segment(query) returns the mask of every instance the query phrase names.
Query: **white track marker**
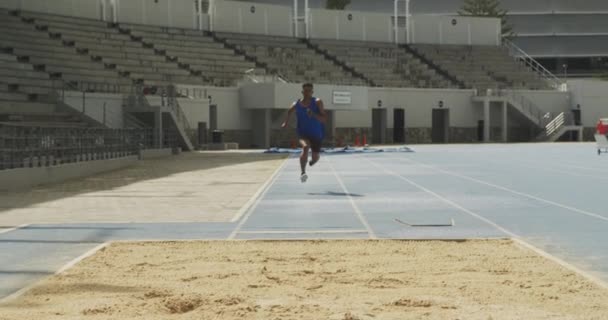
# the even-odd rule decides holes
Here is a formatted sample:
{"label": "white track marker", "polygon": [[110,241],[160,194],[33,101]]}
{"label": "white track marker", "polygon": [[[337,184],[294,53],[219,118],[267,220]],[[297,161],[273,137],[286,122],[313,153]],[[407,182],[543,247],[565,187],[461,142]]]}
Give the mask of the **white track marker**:
{"label": "white track marker", "polygon": [[411,227],[451,227],[455,226],[455,222],[454,219],[450,219],[452,223],[448,224],[412,224],[408,223],[396,218],[395,221],[401,224]]}
{"label": "white track marker", "polygon": [[252,205],[260,196],[268,186],[275,178],[283,167],[283,163],[289,159],[289,155],[284,161],[265,182],[256,192],[240,209],[237,213],[231,220],[230,222],[235,222],[239,220]]}
{"label": "white track marker", "polygon": [[363,229],[359,230],[354,229],[352,230],[295,230],[291,231],[287,230],[271,230],[263,231],[265,230],[255,231],[240,231],[239,234],[349,234],[364,233],[368,233],[368,231]]}
{"label": "white track marker", "polygon": [[453,172],[438,168],[438,167],[426,164],[406,158],[392,158],[396,160],[400,159],[408,161],[417,165],[429,168],[439,172],[475,182],[481,184],[505,191],[518,195],[541,202],[548,204],[585,215],[596,218],[601,220],[608,221],[608,217],[603,216],[598,214],[572,207],[549,200],[538,197],[522,192],[517,191],[501,186],[467,176]]}
{"label": "white track marker", "polygon": [[240,231],[242,227],[251,215],[274,183],[278,174],[286,165],[291,157],[289,155],[281,165],[276,171],[276,174],[265,187],[265,188],[259,195],[255,200],[251,206],[246,210],[246,212],[239,223],[237,225],[228,238],[229,240],[233,240]]}
{"label": "white track marker", "polygon": [[0,230],[0,234],[2,234],[10,232],[27,227],[30,224],[22,224],[20,225],[15,227],[7,228],[9,229]]}
{"label": "white track marker", "polygon": [[[69,262],[57,271],[54,275],[58,275],[68,270],[81,261],[93,255],[100,250],[105,247],[110,243],[106,242],[97,246],[86,252],[80,256]],[[39,285],[39,283],[49,277],[46,277],[29,285],[1,299],[0,300],[0,305],[14,300],[18,298],[33,288]]]}
{"label": "white track marker", "polygon": [[370,239],[377,239],[375,233],[363,215],[360,209],[355,202],[353,198],[335,169],[330,160],[327,161],[333,173],[341,187],[345,193],[355,212],[358,218],[362,224],[368,232]]}
{"label": "white track marker", "polygon": [[608,286],[605,282],[590,274],[544,251],[525,241],[518,235],[508,230],[488,219],[468,209],[463,207],[456,203],[424,187],[397,173],[395,173],[375,163],[368,159],[365,159],[373,165],[379,168],[389,174],[399,178],[405,181],[430,194],[457,209],[474,217],[494,227],[508,236],[513,240],[538,254],[555,262],[567,269],[582,276],[588,280],[604,288],[608,288]]}

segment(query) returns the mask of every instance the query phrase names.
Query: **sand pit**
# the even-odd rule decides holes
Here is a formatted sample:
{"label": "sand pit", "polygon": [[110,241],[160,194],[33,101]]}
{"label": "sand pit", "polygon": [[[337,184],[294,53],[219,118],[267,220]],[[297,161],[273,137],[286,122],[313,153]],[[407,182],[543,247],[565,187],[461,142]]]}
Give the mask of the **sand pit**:
{"label": "sand pit", "polygon": [[427,241],[356,241],[228,242],[201,242],[121,243],[111,245],[61,275],[52,277],[16,300],[0,306],[0,319],[265,319],[484,319],[608,319],[608,291],[508,240],[452,242]]}

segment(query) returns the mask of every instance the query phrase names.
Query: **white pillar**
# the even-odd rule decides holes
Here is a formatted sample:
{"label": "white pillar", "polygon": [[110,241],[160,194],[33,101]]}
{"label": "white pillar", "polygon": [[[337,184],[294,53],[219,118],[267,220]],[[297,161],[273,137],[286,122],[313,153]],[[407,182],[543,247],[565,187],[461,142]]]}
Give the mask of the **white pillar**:
{"label": "white pillar", "polygon": [[506,101],[503,101],[502,110],[502,141],[504,142],[508,142],[508,106]]}
{"label": "white pillar", "polygon": [[484,112],[483,110],[484,116],[484,142],[490,142],[490,101],[488,98],[484,99]]}
{"label": "white pillar", "polygon": [[306,39],[308,39],[310,38],[309,31],[310,33],[309,24],[309,17],[310,19],[309,12],[309,0],[305,0],[305,21]]}
{"label": "white pillar", "polygon": [[210,4],[209,11],[209,31],[213,32],[215,29],[215,25],[216,7],[215,0],[209,0],[209,6]]}
{"label": "white pillar", "polygon": [[100,16],[101,16],[102,21],[107,21],[106,12],[106,0],[100,0],[100,3],[101,15],[97,15]]}
{"label": "white pillar", "polygon": [[294,14],[293,22],[292,22],[294,25],[294,35],[296,38],[299,37],[298,30],[299,17],[298,16],[298,4],[299,6],[298,0],[294,0],[294,9],[293,16]]}
{"label": "white pillar", "polygon": [[364,15],[362,18],[362,40],[364,41],[368,40],[367,39],[366,19]]}
{"label": "white pillar", "polygon": [[394,40],[397,45],[398,43],[398,4],[399,0],[394,0],[394,15],[393,28]]}
{"label": "white pillar", "polygon": [[240,8],[238,8],[238,20],[239,32],[242,33],[243,31],[243,20],[242,9]]}
{"label": "white pillar", "polygon": [[335,17],[336,39],[336,40],[340,40],[340,36],[339,21],[339,17],[337,14]]}
{"label": "white pillar", "polygon": [[168,25],[169,27],[173,27],[173,22],[172,11],[172,7],[169,1],[167,1],[167,7]]}
{"label": "white pillar", "polygon": [[264,11],[264,23],[265,31],[265,35],[268,35],[269,34],[268,25],[268,13],[266,8]]}
{"label": "white pillar", "polygon": [[410,6],[411,0],[406,0],[406,43],[409,44],[411,43],[410,20],[411,17],[410,12]]}

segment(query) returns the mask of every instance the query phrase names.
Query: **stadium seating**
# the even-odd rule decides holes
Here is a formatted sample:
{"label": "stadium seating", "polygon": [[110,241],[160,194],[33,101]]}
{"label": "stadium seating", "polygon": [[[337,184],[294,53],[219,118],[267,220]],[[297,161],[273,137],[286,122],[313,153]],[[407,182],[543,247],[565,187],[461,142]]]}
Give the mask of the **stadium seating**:
{"label": "stadium seating", "polygon": [[[201,31],[126,24],[121,24],[120,28],[127,31],[135,37],[141,37],[143,42],[150,45],[154,48],[162,51],[169,57],[175,60],[193,73],[202,75],[206,83],[221,86],[235,85],[238,80],[243,78],[245,71],[255,68],[255,62],[247,61],[243,55],[236,55],[233,50],[227,48],[221,43],[215,42],[213,38],[206,35]],[[178,78],[173,82],[192,83],[188,79]]]}
{"label": "stadium seating", "polygon": [[401,48],[389,43],[354,41],[324,40],[312,40],[312,43],[318,46],[321,50],[325,50],[330,54],[345,62],[345,64],[351,67],[372,81],[376,86],[391,87],[402,87],[443,88],[451,86],[450,81],[437,74],[426,65]]}
{"label": "stadium seating", "polygon": [[364,85],[368,85],[364,79],[358,78],[346,71],[340,66],[333,61],[327,59],[322,55],[316,52],[298,39],[287,37],[283,37],[247,34],[227,33],[216,33],[218,37],[226,40],[229,44],[233,44],[248,54],[253,56],[260,62],[265,64],[270,73],[279,75],[291,82],[312,82],[318,84]]}
{"label": "stadium seating", "polygon": [[[180,69],[176,62],[167,61],[165,56],[156,53],[154,49],[144,47],[142,43],[132,39],[130,35],[120,33],[118,29],[109,27],[105,22],[84,19],[56,16],[34,13],[23,13],[24,17],[33,18],[36,25],[48,28],[49,33],[58,35],[67,43],[74,43],[75,48],[84,53],[91,59],[101,61],[100,65],[113,70],[103,70],[113,72],[117,75],[123,75],[122,83],[128,84],[136,81],[152,85],[166,85],[174,82],[193,83],[200,84],[203,79],[191,77],[189,71]],[[102,72],[96,70],[88,73],[94,75],[94,79],[102,76]],[[88,78],[79,77],[84,80]]]}
{"label": "stadium seating", "polygon": [[30,81],[21,84],[29,90],[40,92],[50,85],[49,75],[67,82],[73,83],[81,88],[93,84],[116,87],[116,84],[128,85],[130,82],[120,78],[116,70],[109,70],[100,62],[92,60],[90,55],[82,51],[62,37],[58,36],[55,29],[47,28],[47,24],[43,21],[33,20],[24,20],[20,17],[10,15],[4,11],[0,24],[7,32],[0,33],[0,45],[6,50],[23,60],[29,62],[40,70],[40,75],[46,74],[45,81]]}
{"label": "stadium seating", "polygon": [[477,46],[417,44],[411,47],[459,80],[465,83],[468,88],[476,88],[480,90],[491,88],[540,89],[549,89],[548,84],[533,72],[513,59],[504,48],[495,46]]}

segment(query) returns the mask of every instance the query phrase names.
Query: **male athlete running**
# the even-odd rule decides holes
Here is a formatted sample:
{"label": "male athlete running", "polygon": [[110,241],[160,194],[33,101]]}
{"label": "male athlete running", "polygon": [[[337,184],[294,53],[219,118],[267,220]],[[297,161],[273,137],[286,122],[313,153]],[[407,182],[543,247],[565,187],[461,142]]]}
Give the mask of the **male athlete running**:
{"label": "male athlete running", "polygon": [[308,163],[312,167],[319,159],[321,146],[324,135],[324,124],[327,119],[323,102],[319,99],[313,97],[313,84],[307,83],[302,86],[302,91],[303,99],[297,101],[293,103],[288,112],[285,121],[282,125],[282,128],[287,128],[291,114],[295,111],[297,119],[297,132],[302,150],[300,157],[301,171],[301,183],[307,182],[308,177],[306,173],[306,167],[308,160],[308,149],[312,149],[312,160]]}

